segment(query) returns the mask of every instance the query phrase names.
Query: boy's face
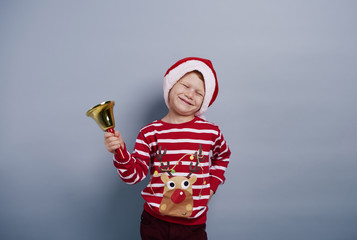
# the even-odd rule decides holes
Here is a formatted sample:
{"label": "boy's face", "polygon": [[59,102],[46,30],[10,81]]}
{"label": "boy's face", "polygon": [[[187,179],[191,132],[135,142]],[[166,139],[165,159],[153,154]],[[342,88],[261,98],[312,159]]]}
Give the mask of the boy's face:
{"label": "boy's face", "polygon": [[169,93],[169,97],[168,102],[170,111],[180,116],[193,116],[201,107],[204,98],[205,92],[204,81],[200,79],[197,73],[191,72],[183,76],[171,89]]}

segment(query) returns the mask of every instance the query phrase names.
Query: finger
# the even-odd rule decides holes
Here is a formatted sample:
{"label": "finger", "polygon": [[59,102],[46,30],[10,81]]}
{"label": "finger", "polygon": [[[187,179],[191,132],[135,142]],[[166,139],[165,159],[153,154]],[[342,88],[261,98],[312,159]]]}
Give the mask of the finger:
{"label": "finger", "polygon": [[114,141],[108,142],[108,148],[112,150],[115,150],[119,148],[124,149],[125,144],[124,143],[123,141],[116,140]]}
{"label": "finger", "polygon": [[107,145],[107,147],[108,151],[112,152],[119,148],[120,146],[120,144],[111,144]]}
{"label": "finger", "polygon": [[114,136],[114,134],[109,132],[106,132],[104,135],[105,138],[109,138]]}
{"label": "finger", "polygon": [[108,138],[106,142],[107,145],[110,146],[116,145],[120,145],[121,142],[120,139],[119,139],[115,137],[110,137],[112,138]]}

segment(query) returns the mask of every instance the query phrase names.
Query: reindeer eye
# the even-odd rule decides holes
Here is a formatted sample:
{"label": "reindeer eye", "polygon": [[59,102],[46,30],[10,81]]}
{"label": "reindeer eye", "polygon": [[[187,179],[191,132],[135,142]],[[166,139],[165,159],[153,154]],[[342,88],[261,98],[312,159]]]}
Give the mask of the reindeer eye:
{"label": "reindeer eye", "polygon": [[190,184],[188,180],[184,180],[181,184],[182,189],[187,189],[188,188]]}
{"label": "reindeer eye", "polygon": [[175,187],[175,183],[172,181],[168,181],[167,183],[167,187],[170,189],[174,189]]}

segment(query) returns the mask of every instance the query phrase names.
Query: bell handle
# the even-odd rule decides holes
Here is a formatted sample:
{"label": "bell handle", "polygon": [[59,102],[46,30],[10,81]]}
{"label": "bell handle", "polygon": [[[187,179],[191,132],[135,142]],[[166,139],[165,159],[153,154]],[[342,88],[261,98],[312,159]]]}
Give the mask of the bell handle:
{"label": "bell handle", "polygon": [[[125,159],[124,155],[120,146],[117,150],[116,148],[116,154],[120,156],[119,157],[123,160]],[[105,131],[115,134],[114,128],[110,128]]]}

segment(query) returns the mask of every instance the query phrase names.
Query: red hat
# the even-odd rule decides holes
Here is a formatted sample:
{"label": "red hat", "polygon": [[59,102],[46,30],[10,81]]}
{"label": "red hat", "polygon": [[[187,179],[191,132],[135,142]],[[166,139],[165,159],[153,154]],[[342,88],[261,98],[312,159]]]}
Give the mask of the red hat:
{"label": "red hat", "polygon": [[201,107],[199,111],[194,115],[201,117],[208,108],[215,100],[217,96],[218,92],[218,83],[216,73],[210,60],[201,58],[193,57],[188,57],[178,61],[172,66],[168,69],[164,77],[164,81],[163,86],[165,103],[168,107],[168,100],[169,92],[176,82],[182,78],[185,74],[191,72],[195,70],[200,71],[204,78],[205,88],[205,96]]}

